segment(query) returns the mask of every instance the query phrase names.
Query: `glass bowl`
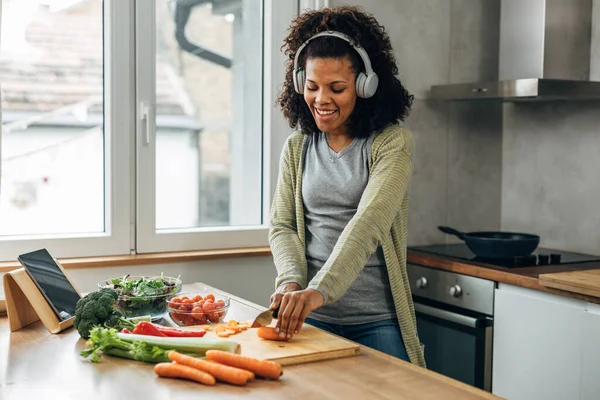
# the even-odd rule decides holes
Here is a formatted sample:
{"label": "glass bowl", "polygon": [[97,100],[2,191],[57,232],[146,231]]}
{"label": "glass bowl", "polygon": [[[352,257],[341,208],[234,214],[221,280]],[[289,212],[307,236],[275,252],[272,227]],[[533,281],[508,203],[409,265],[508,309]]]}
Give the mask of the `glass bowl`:
{"label": "glass bowl", "polygon": [[169,297],[167,308],[169,315],[173,322],[179,326],[191,326],[221,323],[227,314],[230,304],[230,300],[228,296],[202,293],[182,293]]}
{"label": "glass bowl", "polygon": [[126,318],[130,318],[144,316],[150,316],[152,321],[160,320],[164,316],[167,311],[168,298],[182,291],[182,282],[179,278],[160,276],[126,276],[121,278],[111,278],[97,284],[99,289],[105,288],[114,289],[118,294],[118,298],[115,306]]}

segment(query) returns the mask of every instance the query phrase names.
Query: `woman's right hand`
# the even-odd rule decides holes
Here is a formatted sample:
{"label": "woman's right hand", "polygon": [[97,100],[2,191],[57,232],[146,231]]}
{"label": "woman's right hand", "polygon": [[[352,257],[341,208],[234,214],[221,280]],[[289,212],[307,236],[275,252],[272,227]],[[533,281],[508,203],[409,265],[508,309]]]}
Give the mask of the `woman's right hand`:
{"label": "woman's right hand", "polygon": [[291,283],[280,285],[274,293],[270,297],[270,305],[268,309],[273,310],[277,309],[280,305],[284,294],[290,292],[302,290],[302,287],[297,283]]}

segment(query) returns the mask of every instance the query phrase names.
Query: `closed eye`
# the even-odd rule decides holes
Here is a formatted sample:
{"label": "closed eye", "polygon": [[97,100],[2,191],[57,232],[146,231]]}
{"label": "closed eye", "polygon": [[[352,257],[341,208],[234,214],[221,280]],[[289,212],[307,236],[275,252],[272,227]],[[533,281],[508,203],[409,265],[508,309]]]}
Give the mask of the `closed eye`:
{"label": "closed eye", "polygon": [[[332,89],[332,92],[336,94],[338,94],[342,93],[345,89]],[[307,87],[307,90],[310,91],[316,91],[319,89],[317,88],[311,87]]]}

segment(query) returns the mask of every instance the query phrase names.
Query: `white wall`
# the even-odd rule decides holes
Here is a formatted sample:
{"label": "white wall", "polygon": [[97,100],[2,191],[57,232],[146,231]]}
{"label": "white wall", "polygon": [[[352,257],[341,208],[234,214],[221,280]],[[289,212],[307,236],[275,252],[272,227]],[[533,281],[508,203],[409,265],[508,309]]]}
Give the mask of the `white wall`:
{"label": "white wall", "polygon": [[69,277],[73,279],[77,288],[81,293],[96,290],[98,282],[113,277],[123,276],[127,274],[136,275],[159,275],[163,273],[167,276],[180,276],[184,284],[199,282],[207,284],[258,304],[267,307],[269,303],[269,298],[274,289],[274,281],[277,274],[271,257],[253,257],[247,258],[211,260],[196,262],[162,264],[150,265],[71,269],[66,270]]}

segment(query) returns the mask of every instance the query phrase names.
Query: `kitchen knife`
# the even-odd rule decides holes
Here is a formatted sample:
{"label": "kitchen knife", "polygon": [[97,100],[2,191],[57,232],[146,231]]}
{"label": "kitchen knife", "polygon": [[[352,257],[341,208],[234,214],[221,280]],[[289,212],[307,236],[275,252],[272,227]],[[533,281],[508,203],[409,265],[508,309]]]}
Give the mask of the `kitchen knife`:
{"label": "kitchen knife", "polygon": [[279,308],[274,309],[276,310],[267,310],[260,312],[253,322],[251,326],[253,328],[255,328],[263,326],[267,326],[271,323],[273,319],[277,319],[278,315]]}

